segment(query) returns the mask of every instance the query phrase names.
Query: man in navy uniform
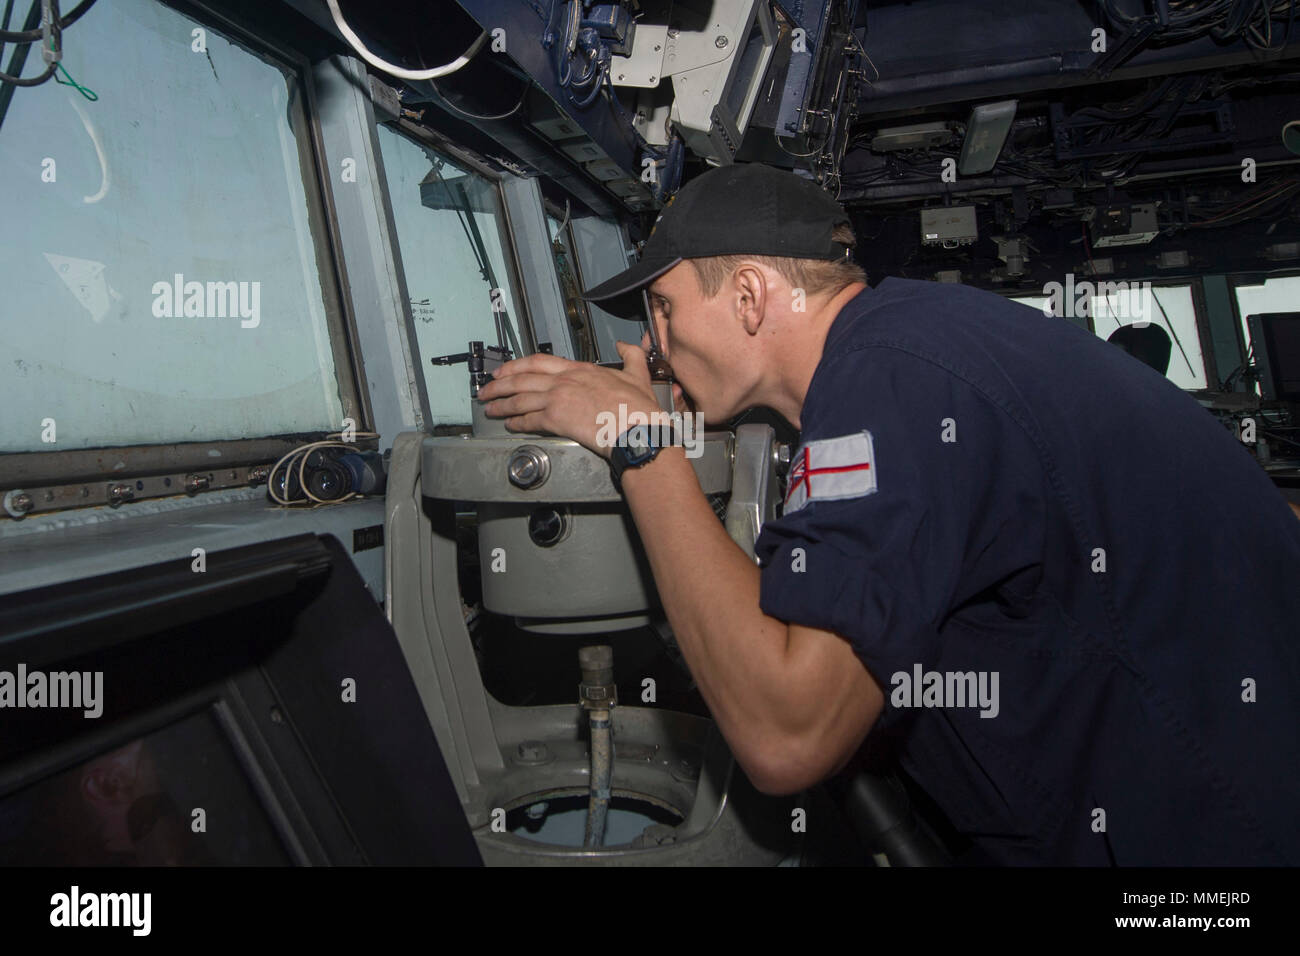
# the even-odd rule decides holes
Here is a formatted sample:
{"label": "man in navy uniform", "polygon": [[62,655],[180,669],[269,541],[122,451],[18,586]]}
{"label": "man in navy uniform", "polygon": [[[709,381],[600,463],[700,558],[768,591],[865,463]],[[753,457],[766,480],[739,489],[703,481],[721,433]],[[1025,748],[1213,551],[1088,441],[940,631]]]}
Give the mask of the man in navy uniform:
{"label": "man in navy uniform", "polygon": [[641,349],[623,344],[621,372],[539,354],[506,364],[479,396],[513,430],[565,435],[610,458],[647,552],[669,622],[702,695],[747,776],[764,793],[794,794],[839,771],[872,731],[894,742],[900,763],[964,839],[964,861],[1018,864],[1300,865],[1300,524],[1249,453],[1195,401],[1145,365],[1070,323],[977,289],[889,278],[870,290],[849,255],[847,216],[825,192],[800,177],[754,164],[714,169],[687,184],[662,214],[637,265],[587,293],[599,300],[648,286],[661,341],[676,378],[710,423],[724,423],[751,406],[771,407],[801,431],[782,515],[761,530],[757,568],[717,522],[681,447],[601,446],[597,417],[623,406],[649,414],[657,409]]}

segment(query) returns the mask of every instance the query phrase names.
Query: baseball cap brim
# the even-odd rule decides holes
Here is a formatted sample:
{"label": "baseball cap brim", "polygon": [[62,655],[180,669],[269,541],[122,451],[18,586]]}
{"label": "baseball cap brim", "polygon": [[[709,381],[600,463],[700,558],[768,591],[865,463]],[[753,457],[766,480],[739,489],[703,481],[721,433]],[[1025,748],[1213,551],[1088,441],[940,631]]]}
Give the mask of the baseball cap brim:
{"label": "baseball cap brim", "polygon": [[664,274],[682,261],[681,256],[672,258],[643,258],[630,268],[583,293],[582,298],[589,301],[596,301],[613,298],[636,290]]}

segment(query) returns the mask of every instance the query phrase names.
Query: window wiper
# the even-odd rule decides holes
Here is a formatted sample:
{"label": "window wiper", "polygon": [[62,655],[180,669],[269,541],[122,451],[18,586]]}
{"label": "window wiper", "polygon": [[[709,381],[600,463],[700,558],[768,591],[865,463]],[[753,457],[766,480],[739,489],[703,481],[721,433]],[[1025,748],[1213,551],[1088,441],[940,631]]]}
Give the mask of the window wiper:
{"label": "window wiper", "polygon": [[[478,262],[480,274],[492,290],[500,289],[480,231],[473,215],[473,210],[468,193],[463,183],[458,183],[455,192],[459,197],[455,211]],[[497,300],[493,297],[492,308],[498,346],[503,349],[510,349],[516,357],[524,354],[511,324],[503,302],[497,308]],[[453,196],[453,191],[441,173],[440,163],[435,161],[431,168],[448,197]]]}

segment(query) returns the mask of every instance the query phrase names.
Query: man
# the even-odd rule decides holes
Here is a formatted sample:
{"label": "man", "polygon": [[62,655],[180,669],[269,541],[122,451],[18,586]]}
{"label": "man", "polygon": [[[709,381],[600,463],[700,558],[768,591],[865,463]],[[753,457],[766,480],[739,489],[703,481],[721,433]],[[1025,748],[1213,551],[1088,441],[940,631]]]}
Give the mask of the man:
{"label": "man", "polygon": [[822,190],[791,174],[749,164],[715,169],[686,184],[660,218],[637,265],[587,294],[597,300],[648,285],[662,342],[676,377],[710,422],[723,423],[750,406],[773,408],[802,432],[782,516],[764,527],[757,546],[761,570],[724,534],[679,447],[636,456],[596,441],[600,412],[657,410],[641,350],[624,344],[622,372],[537,354],[505,365],[479,396],[513,430],[563,434],[613,459],[678,643],[707,704],[751,782],[772,795],[798,792],[839,771],[871,730],[893,742],[902,766],[931,797],[966,843],[962,861],[1042,864],[1300,864],[1300,528],[1263,472],[1211,416],[1157,373],[1068,322],[971,288],[891,279],[870,290],[848,258],[844,212]]}

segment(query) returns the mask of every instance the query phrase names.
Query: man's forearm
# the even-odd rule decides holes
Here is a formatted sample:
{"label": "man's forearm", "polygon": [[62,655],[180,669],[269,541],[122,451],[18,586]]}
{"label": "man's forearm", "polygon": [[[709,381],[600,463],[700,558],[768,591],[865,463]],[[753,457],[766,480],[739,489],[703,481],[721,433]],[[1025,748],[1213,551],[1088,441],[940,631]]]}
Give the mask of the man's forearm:
{"label": "man's forearm", "polygon": [[762,613],[759,606],[760,569],[729,537],[702,492],[694,472],[681,447],[669,447],[646,467],[627,471],[622,479],[627,500],[649,558],[658,590],[677,641],[704,698],[733,749],[747,741],[774,741],[789,728],[790,683],[786,678],[789,632],[786,624]]}

